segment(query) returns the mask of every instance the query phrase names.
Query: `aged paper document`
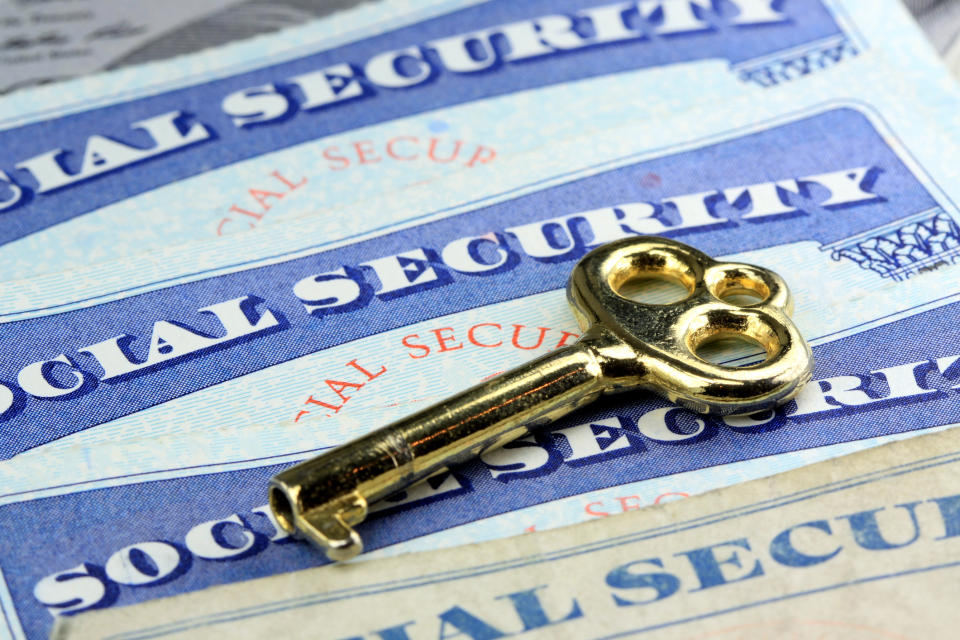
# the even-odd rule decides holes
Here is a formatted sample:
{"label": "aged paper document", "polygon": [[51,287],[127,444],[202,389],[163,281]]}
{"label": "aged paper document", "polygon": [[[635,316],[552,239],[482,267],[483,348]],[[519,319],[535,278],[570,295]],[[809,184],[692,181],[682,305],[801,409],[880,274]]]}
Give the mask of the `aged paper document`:
{"label": "aged paper document", "polygon": [[325,567],[232,585],[133,606],[63,618],[53,634],[57,638],[263,638],[283,629],[284,638],[367,638],[401,640],[427,638],[607,638],[630,637],[683,638],[953,638],[960,616],[955,600],[960,567],[960,429],[949,429],[698,496],[580,525],[445,550]]}

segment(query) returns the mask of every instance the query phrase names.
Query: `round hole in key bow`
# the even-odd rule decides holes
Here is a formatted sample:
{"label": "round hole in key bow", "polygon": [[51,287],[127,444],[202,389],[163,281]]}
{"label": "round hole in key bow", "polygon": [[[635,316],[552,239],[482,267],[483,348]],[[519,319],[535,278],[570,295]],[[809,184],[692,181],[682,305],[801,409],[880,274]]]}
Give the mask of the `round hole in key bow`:
{"label": "round hole in key bow", "polygon": [[694,291],[697,280],[696,274],[687,263],[672,250],[654,249],[625,256],[612,265],[607,282],[617,295],[640,303],[652,305],[669,305],[688,298]]}
{"label": "round hole in key bow", "polygon": [[734,334],[722,337],[718,337],[702,342],[694,352],[700,359],[715,365],[730,367],[745,367],[765,361],[768,357],[762,346],[756,341],[746,336]]}
{"label": "round hole in key bow", "polygon": [[662,275],[658,276],[642,275],[628,280],[621,285],[617,293],[623,297],[646,304],[657,305],[666,305],[675,303],[685,299],[689,296],[690,290],[678,279]]}
{"label": "round hole in key bow", "polygon": [[739,367],[748,366],[769,360],[781,352],[788,339],[784,328],[768,320],[764,314],[745,310],[714,310],[699,316],[689,325],[686,335],[687,346],[692,353],[702,360],[712,364],[729,367]]}
{"label": "round hole in key bow", "polygon": [[747,265],[724,265],[718,268],[709,269],[705,274],[704,280],[708,288],[714,296],[723,301],[738,306],[748,306],[762,303],[769,299],[771,294],[771,285],[765,275],[759,270]]}

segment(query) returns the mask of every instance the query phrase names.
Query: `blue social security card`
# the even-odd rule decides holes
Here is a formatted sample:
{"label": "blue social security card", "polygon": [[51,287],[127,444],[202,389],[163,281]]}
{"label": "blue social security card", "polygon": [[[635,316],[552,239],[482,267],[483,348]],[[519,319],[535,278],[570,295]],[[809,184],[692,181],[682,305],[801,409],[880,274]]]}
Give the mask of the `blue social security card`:
{"label": "blue social security card", "polygon": [[[952,379],[949,321],[956,212],[947,185],[957,183],[947,160],[954,149],[956,99],[913,36],[888,16],[860,21],[878,48],[916,52],[903,61],[870,50],[795,82],[687,113],[644,118],[632,96],[653,67],[622,77],[632,84],[631,100],[598,101],[605,87],[557,79],[553,95],[516,85],[517,102],[480,101],[469,122],[508,122],[511,109],[547,105],[539,129],[503,127],[505,141],[528,139],[514,152],[551,142],[562,133],[596,132],[519,158],[505,152],[444,182],[304,218],[306,200],[290,210],[292,224],[179,248],[164,240],[161,250],[112,262],[108,252],[149,236],[133,228],[108,238],[99,250],[82,239],[80,228],[112,204],[24,236],[30,239],[67,228],[71,243],[47,235],[47,252],[29,251],[31,260],[79,248],[100,265],[9,283],[0,297],[6,335],[0,391],[3,492],[0,527],[8,544],[0,552],[4,586],[0,599],[10,635],[42,636],[55,615],[115,605],[315,564],[320,559],[273,528],[263,497],[266,478],[281,467],[577,337],[560,291],[572,264],[592,244],[635,232],[677,236],[717,255],[733,255],[783,271],[801,300],[797,321],[817,345],[820,383],[782,413],[730,424],[699,420],[648,398],[618,400],[429,482],[382,505],[364,535],[378,548],[429,534],[405,546],[450,544],[561,524],[766,474],[902,433],[949,423]],[[162,233],[172,211],[188,211],[204,195],[236,183],[237,175],[182,174],[181,155],[208,145],[206,139],[110,169],[121,147],[99,140],[90,165],[107,169],[49,192],[60,204],[18,182],[24,199],[48,205],[29,211],[56,216],[83,200],[77,188],[121,199],[128,211],[154,211]],[[485,79],[553,59],[565,74],[589,47],[462,76]],[[304,176],[277,170],[272,196],[258,194],[269,205],[305,192]],[[393,142],[393,154],[409,153],[415,142],[429,160],[433,136]],[[203,170],[243,145],[234,139],[201,162]],[[307,109],[268,124],[277,131],[310,114]],[[710,75],[742,82],[724,59]],[[168,181],[136,192],[142,175]],[[97,125],[125,103],[86,117]],[[146,129],[175,136],[162,118]],[[899,84],[895,66],[911,72],[911,85]],[[627,121],[630,127],[605,133],[596,127]],[[896,340],[896,358],[875,357]],[[353,146],[357,165],[369,148]],[[137,122],[152,118],[144,101]],[[410,183],[405,164],[396,186]],[[925,106],[904,93],[912,86]],[[291,166],[314,165],[306,155]],[[196,113],[211,100],[194,99]],[[425,126],[443,130],[446,118]]]}
{"label": "blue social security card", "polygon": [[953,607],[954,585],[960,575],[960,499],[955,482],[960,469],[960,430],[955,429],[888,445],[640,512],[528,535],[366,563],[289,573],[144,603],[59,618],[55,638],[151,638],[262,637],[280,629],[303,629],[304,621],[322,620],[326,637],[419,640],[441,637],[610,638],[636,637],[677,638],[948,638],[954,636],[954,618],[939,613]]}
{"label": "blue social security card", "polygon": [[935,73],[902,79],[889,58],[866,55],[756,100],[751,96],[662,119],[597,131],[489,167],[481,179],[469,172],[330,212],[330,217],[382,216],[382,226],[349,238],[324,236],[328,218],[314,215],[252,233],[8,284],[0,293],[4,332],[0,395],[3,412],[0,519],[1,604],[10,636],[42,637],[56,616],[127,603],[320,564],[323,556],[285,536],[272,522],[265,500],[266,481],[278,470],[577,337],[561,291],[574,262],[594,244],[640,232],[676,237],[710,253],[762,264],[784,274],[797,299],[796,322],[815,347],[816,379],[796,401],[775,412],[746,418],[704,419],[647,396],[613,398],[383,502],[361,532],[371,548],[388,552],[473,541],[594,518],[764,475],[957,421],[956,255],[960,250],[956,155],[958,94]]}
{"label": "blue social security card", "polygon": [[[646,0],[625,3],[599,0],[442,0],[425,3],[397,2],[367,6],[305,27],[226,48],[21,93],[0,100],[0,270],[15,277],[51,273],[199,239],[215,238],[283,221],[460,170],[480,171],[501,159],[563,137],[639,119],[664,117],[705,101],[714,104],[744,94],[762,100],[778,87],[807,79],[873,50],[906,51],[902,64],[932,68],[934,55],[899,3],[838,0]],[[365,222],[333,219],[327,235],[344,236]]]}

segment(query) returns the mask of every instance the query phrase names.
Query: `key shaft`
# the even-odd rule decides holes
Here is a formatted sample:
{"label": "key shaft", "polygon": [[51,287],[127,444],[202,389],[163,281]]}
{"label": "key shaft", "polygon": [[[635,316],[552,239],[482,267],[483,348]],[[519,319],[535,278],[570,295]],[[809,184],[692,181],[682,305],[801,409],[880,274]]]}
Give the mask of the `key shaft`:
{"label": "key shaft", "polygon": [[604,341],[597,334],[554,351],[468,389],[452,397],[280,473],[271,480],[270,503],[280,525],[290,533],[300,532],[335,560],[347,559],[362,551],[362,541],[352,526],[364,520],[369,504],[451,465],[478,455],[482,451],[525,434],[528,427],[552,421],[595,400],[608,388],[603,375]]}

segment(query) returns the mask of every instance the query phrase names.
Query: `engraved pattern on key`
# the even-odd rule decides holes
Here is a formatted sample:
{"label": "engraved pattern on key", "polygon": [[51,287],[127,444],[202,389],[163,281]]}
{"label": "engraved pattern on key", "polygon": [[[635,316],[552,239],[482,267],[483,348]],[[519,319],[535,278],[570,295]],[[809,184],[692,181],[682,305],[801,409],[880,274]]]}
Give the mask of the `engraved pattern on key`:
{"label": "engraved pattern on key", "polygon": [[[271,480],[269,499],[278,523],[289,533],[306,538],[334,560],[345,560],[362,551],[362,541],[353,527],[366,517],[368,505],[436,472],[527,433],[528,428],[553,421],[605,394],[651,391],[693,411],[723,415],[751,413],[769,409],[793,397],[811,377],[813,360],[810,349],[788,316],[791,306],[790,293],[779,275],[752,265],[721,262],[674,240],[639,236],[604,245],[588,253],[574,268],[567,287],[568,300],[584,333],[579,340],[322,455],[285,470]],[[743,367],[730,367],[711,363],[696,354],[703,345],[729,337],[745,338],[761,346],[766,355],[763,362]],[[647,277],[677,281],[687,291],[682,300],[668,304],[643,303],[621,294],[628,283]],[[736,294],[751,294],[757,301],[737,305],[727,299]]]}

